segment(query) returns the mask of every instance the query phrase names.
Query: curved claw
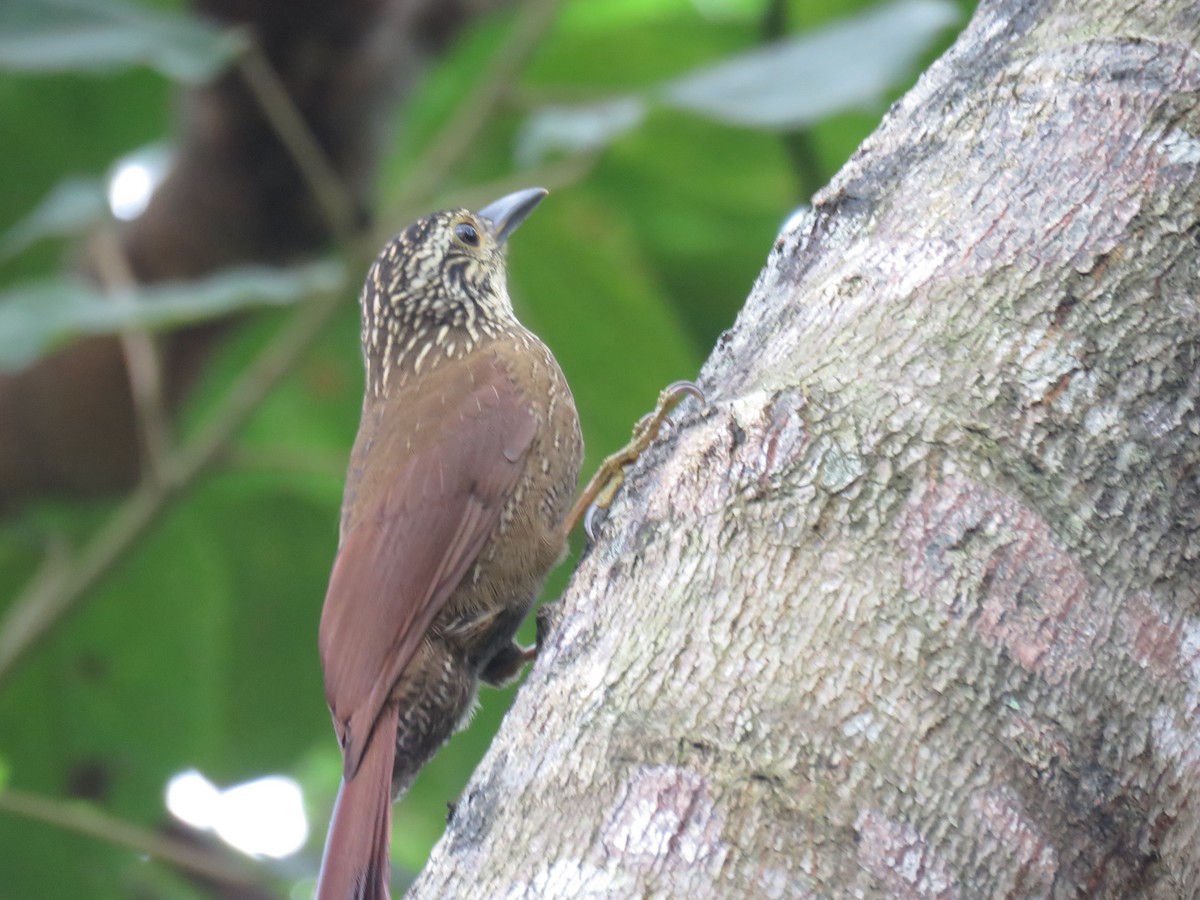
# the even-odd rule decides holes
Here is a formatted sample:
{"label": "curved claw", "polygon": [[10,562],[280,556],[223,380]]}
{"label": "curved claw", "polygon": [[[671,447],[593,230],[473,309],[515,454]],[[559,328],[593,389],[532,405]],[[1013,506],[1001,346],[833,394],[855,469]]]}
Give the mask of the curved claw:
{"label": "curved claw", "polygon": [[600,507],[594,502],[589,504],[583,518],[583,523],[585,534],[589,542],[595,542],[596,538],[596,530],[597,524],[596,520]]}
{"label": "curved claw", "polygon": [[702,405],[706,404],[705,394],[691,381],[675,381],[661,391],[655,409],[637,422],[627,445],[605,459],[579,496],[564,522],[564,533],[569,535],[582,516],[588,540],[595,541],[596,511],[607,508],[624,481],[624,468],[636,460],[654,440],[671,411],[687,396],[695,397]]}
{"label": "curved claw", "polygon": [[665,396],[671,400],[671,407],[675,406],[687,395],[694,397],[702,406],[706,406],[707,402],[705,394],[695,383],[687,380],[678,380],[670,384],[661,392],[659,403],[661,405]]}

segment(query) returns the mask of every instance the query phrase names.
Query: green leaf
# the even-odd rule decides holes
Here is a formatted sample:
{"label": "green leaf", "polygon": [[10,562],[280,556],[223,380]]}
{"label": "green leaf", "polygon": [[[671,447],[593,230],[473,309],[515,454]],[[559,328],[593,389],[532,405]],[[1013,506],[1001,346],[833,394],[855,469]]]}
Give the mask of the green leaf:
{"label": "green leaf", "polygon": [[236,32],[222,31],[200,19],[121,0],[5,0],[0,5],[0,68],[19,72],[100,71],[139,65],[148,66],[175,80],[192,83],[205,82],[225,68],[244,43]]}
{"label": "green leaf", "polygon": [[517,159],[523,165],[533,165],[553,153],[600,149],[639,125],[655,106],[685,111],[728,125],[769,130],[795,130],[836,113],[875,104],[906,75],[937,34],[960,17],[957,8],[947,0],[900,0],[853,17],[704,67],[644,91],[591,104],[547,106],[527,119],[518,140]]}
{"label": "green leaf", "polygon": [[[776,136],[762,131],[719,128],[705,120],[679,112],[657,112],[644,126],[615,144],[594,171],[587,189],[628,225],[639,257],[662,304],[672,311],[678,326],[689,338],[699,361],[705,356],[722,331],[731,325],[788,211],[799,199],[795,177],[787,171],[785,150]],[[619,269],[629,266],[623,261],[613,261]],[[546,205],[559,198],[553,194]]]}
{"label": "green leaf", "polygon": [[42,238],[77,234],[106,217],[108,210],[104,186],[100,180],[92,178],[69,177],[59,182],[36,208],[13,226],[0,240],[0,258],[12,257]]}
{"label": "green leaf", "polygon": [[[713,26],[723,27],[733,23],[742,23],[757,27],[764,14],[764,0],[589,0],[585,2],[564,3],[556,19],[556,38],[566,32],[581,34],[595,33],[614,30],[631,36],[633,31],[672,20],[681,23],[696,23],[713,30]],[[802,0],[810,5],[813,0]]]}
{"label": "green leaf", "polygon": [[516,158],[519,166],[535,166],[551,152],[581,153],[601,148],[637,127],[649,113],[647,101],[634,96],[626,96],[583,106],[557,106],[545,107],[527,120],[518,139]]}
{"label": "green leaf", "polygon": [[[114,162],[133,149],[164,140],[174,116],[169,112],[171,83],[147,68],[123,70],[103,77],[88,77],[70,73],[32,77],[13,77],[0,69],[0,133],[3,137],[4,166],[0,166],[0,234],[5,232],[42,202],[67,175],[102,177]],[[0,290],[14,287],[28,280],[43,278],[63,267],[62,240],[44,240],[27,247],[0,265]]]}
{"label": "green leaf", "polygon": [[314,293],[336,290],[345,282],[342,267],[328,261],[291,269],[248,267],[225,270],[202,280],[149,286],[132,293],[109,295],[96,286],[77,279],[62,278],[13,290],[0,296],[0,370],[23,368],[52,348],[73,337],[117,332],[131,328],[159,330],[219,317],[247,307],[288,304]]}
{"label": "green leaf", "polygon": [[819,30],[748,53],[681,78],[664,87],[659,101],[670,107],[687,110],[730,125],[778,130],[797,129],[839,111],[877,103],[908,72],[920,54],[940,31],[958,20],[958,10],[947,0],[902,0],[870,10],[855,18],[834,23]]}
{"label": "green leaf", "polygon": [[[0,722],[6,723],[2,753],[11,767],[13,788],[92,802],[108,814],[151,829],[166,825],[163,791],[171,775],[194,766],[222,784],[286,770],[318,740],[338,754],[322,692],[315,637],[322,595],[336,544],[337,498],[314,499],[320,492],[290,473],[214,473],[164,516],[80,608],[8,677],[0,694]],[[130,887],[147,866],[127,849],[6,814],[0,816],[0,847],[21,847],[22,853],[6,855],[3,897],[75,897],[184,896],[177,891],[143,893]],[[0,531],[10,548],[0,556],[0,594],[13,597],[20,590],[12,525]],[[63,505],[53,524],[82,536],[94,515]]]}

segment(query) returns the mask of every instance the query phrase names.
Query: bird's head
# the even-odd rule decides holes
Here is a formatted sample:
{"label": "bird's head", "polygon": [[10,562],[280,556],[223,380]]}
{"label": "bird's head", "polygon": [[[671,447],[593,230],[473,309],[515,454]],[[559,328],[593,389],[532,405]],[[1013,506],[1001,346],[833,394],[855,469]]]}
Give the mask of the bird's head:
{"label": "bird's head", "polygon": [[477,211],[460,209],[438,212],[416,221],[386,245],[368,271],[361,297],[363,325],[363,345],[369,372],[374,368],[372,357],[377,357],[381,375],[407,360],[414,362],[427,344],[433,343],[425,355],[456,355],[515,322],[507,288],[505,248],[507,239],[548,193],[544,188],[530,188],[507,195]]}

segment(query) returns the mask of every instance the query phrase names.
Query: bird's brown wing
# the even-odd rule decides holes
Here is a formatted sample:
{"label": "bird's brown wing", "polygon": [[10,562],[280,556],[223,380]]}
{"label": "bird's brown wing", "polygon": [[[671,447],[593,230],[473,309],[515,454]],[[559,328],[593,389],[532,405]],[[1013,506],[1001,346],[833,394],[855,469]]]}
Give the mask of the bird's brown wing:
{"label": "bird's brown wing", "polygon": [[520,477],[537,424],[524,398],[499,362],[476,360],[474,366],[445,368],[446,376],[429,378],[408,402],[418,405],[405,416],[413,434],[391,438],[396,459],[371,462],[388,467],[382,477],[364,477],[362,488],[378,495],[358,498],[371,506],[345,536],[333,568],[320,623],[319,645],[328,701],[344,754],[344,777],[352,779],[391,690],[416,651],[423,636],[496,527],[502,510]]}

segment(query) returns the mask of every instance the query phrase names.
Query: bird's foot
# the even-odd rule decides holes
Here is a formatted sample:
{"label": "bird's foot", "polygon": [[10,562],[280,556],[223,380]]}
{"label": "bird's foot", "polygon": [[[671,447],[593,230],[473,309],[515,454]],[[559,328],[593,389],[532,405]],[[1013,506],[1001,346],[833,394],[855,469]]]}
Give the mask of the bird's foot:
{"label": "bird's foot", "polygon": [[598,510],[608,508],[624,481],[626,466],[636,461],[656,437],[671,411],[687,396],[695,397],[704,405],[705,397],[701,390],[691,381],[677,381],[667,386],[660,394],[655,409],[640,419],[634,427],[630,441],[621,449],[604,460],[579,496],[564,522],[564,531],[568,536],[582,517],[588,540],[595,541],[595,517]]}
{"label": "bird's foot", "polygon": [[503,687],[509,684],[519,675],[526,665],[536,659],[540,645],[540,639],[538,644],[528,647],[523,646],[514,641],[499,651],[479,673],[480,680],[493,687]]}
{"label": "bird's foot", "polygon": [[479,677],[481,681],[495,687],[502,687],[512,682],[521,672],[526,665],[535,661],[551,630],[550,611],[553,604],[547,604],[538,608],[536,615],[536,632],[535,643],[530,646],[524,646],[514,641],[500,650],[480,673]]}

